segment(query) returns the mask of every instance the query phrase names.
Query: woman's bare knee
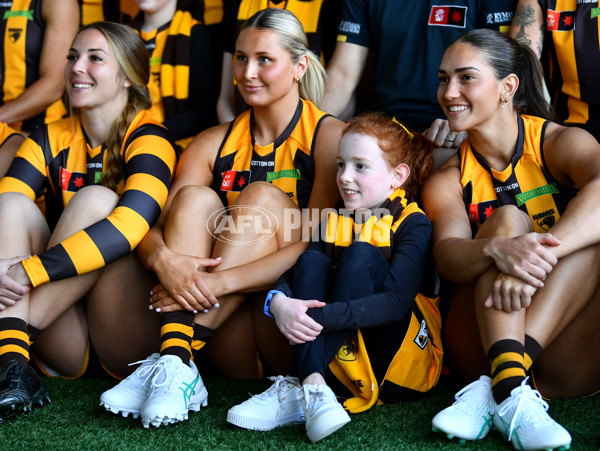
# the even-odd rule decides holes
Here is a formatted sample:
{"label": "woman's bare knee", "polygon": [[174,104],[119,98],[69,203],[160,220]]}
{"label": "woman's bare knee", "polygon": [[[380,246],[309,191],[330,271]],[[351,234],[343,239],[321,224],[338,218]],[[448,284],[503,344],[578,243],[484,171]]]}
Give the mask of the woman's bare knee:
{"label": "woman's bare knee", "polygon": [[512,205],[506,205],[494,210],[492,214],[487,218],[477,233],[476,238],[485,238],[493,236],[501,236],[512,237],[522,235],[533,231],[533,227],[530,219],[527,214],[516,207]]}

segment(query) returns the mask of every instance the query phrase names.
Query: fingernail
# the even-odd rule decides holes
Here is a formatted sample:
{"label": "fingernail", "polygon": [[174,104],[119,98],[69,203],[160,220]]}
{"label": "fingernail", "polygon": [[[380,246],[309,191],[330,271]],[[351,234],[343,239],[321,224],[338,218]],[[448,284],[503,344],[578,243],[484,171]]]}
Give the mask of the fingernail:
{"label": "fingernail", "polygon": [[160,308],[156,308],[155,311],[157,312],[161,312],[161,309]]}
{"label": "fingernail", "polygon": [[149,310],[153,310],[153,305],[149,305],[148,309],[149,307]]}
{"label": "fingernail", "polygon": [[151,289],[150,294],[150,296],[153,296],[153,292]]}
{"label": "fingernail", "polygon": [[211,308],[219,308],[220,307],[219,303],[217,303]]}
{"label": "fingernail", "polygon": [[193,310],[193,313],[196,314],[199,312],[197,310]]}
{"label": "fingernail", "polygon": [[220,260],[223,258],[221,257],[216,257],[216,260]]}
{"label": "fingernail", "polygon": [[208,313],[209,311],[210,310],[206,309],[202,312],[204,313]]}
{"label": "fingernail", "polygon": [[150,304],[154,303],[153,302],[152,298],[150,298],[149,301]]}

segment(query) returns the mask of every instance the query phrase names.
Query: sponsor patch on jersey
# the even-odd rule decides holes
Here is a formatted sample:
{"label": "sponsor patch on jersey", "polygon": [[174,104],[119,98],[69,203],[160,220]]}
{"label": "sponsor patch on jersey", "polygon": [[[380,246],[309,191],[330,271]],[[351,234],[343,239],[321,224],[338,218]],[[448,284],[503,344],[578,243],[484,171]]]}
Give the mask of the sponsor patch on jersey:
{"label": "sponsor patch on jersey", "polygon": [[[5,20],[12,17],[24,17],[28,19],[29,20],[34,20],[33,10],[18,10],[14,11],[5,11],[3,18]],[[8,5],[11,6],[13,5]]]}
{"label": "sponsor patch on jersey", "polygon": [[526,202],[534,198],[542,195],[551,194],[558,194],[559,190],[556,183],[552,183],[515,195],[517,202],[517,206],[521,206]]}
{"label": "sponsor patch on jersey", "polygon": [[85,180],[88,174],[82,173],[69,171],[61,167],[60,170],[60,178],[59,178],[61,190],[71,192],[76,192],[85,186]]}
{"label": "sponsor patch on jersey", "polygon": [[468,216],[471,223],[481,224],[492,214],[495,209],[499,207],[498,200],[493,200],[489,201],[472,204],[469,204],[467,207]]}
{"label": "sponsor patch on jersey", "polygon": [[591,17],[592,19],[599,16],[600,14],[600,7],[596,7],[591,9]]}
{"label": "sponsor patch on jersey", "polygon": [[251,175],[251,170],[241,171],[229,170],[222,173],[222,181],[220,189],[222,191],[228,191],[239,192],[250,183]]}
{"label": "sponsor patch on jersey", "polygon": [[547,31],[570,31],[575,29],[575,25],[574,20],[575,11],[556,11],[549,9],[547,11]]}
{"label": "sponsor patch on jersey", "polygon": [[419,331],[416,336],[414,340],[414,341],[421,349],[425,348],[428,342],[429,338],[427,327],[425,320],[421,320],[421,323]]}
{"label": "sponsor patch on jersey", "polygon": [[277,179],[282,178],[292,178],[300,180],[302,179],[299,169],[292,169],[290,170],[286,170],[274,172],[268,172],[266,180],[267,182],[271,182]]}
{"label": "sponsor patch on jersey", "polygon": [[465,28],[466,24],[466,16],[468,8],[463,6],[449,6],[433,5],[431,9],[428,25],[433,26],[448,26],[452,27]]}

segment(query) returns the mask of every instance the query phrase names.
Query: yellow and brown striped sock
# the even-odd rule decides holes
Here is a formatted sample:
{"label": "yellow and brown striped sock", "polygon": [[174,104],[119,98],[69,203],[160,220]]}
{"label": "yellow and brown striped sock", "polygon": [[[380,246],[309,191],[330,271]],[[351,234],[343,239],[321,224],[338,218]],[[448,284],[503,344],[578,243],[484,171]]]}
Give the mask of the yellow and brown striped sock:
{"label": "yellow and brown striped sock", "polygon": [[510,339],[504,339],[493,344],[488,351],[488,358],[491,367],[492,385],[492,391],[497,404],[509,397],[512,390],[520,385],[526,376],[524,365],[524,346],[519,341]]}
{"label": "yellow and brown striped sock", "polygon": [[27,366],[29,359],[29,339],[27,323],[21,319],[13,317],[0,318],[0,364],[4,363],[11,360],[17,360],[23,366]]}
{"label": "yellow and brown striped sock", "polygon": [[176,311],[161,314],[161,345],[160,352],[161,356],[168,355],[174,355],[180,357],[183,363],[189,365],[192,352],[191,344],[193,335],[193,329],[194,313],[186,311]]}

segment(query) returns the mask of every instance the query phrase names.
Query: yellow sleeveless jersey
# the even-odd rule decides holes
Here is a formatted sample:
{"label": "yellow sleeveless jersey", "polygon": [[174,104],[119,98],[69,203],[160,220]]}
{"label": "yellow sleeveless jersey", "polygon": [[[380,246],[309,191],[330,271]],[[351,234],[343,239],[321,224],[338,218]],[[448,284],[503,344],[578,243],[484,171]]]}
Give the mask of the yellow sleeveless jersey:
{"label": "yellow sleeveless jersey", "polygon": [[492,213],[497,208],[504,205],[514,205],[528,214],[536,232],[545,232],[556,223],[577,191],[572,188],[559,184],[545,168],[542,148],[547,120],[540,118],[521,114],[518,118],[519,133],[516,151],[510,164],[504,171],[498,172],[491,168],[470,144],[468,140],[462,145],[459,151],[461,178],[461,184],[463,188],[463,198],[469,218],[474,236],[480,226]]}
{"label": "yellow sleeveless jersey", "polygon": [[[151,119],[147,111],[143,110],[136,115],[128,128],[121,150],[121,163],[123,170],[123,179],[116,189],[120,197],[117,207],[108,217],[80,231],[47,251],[24,260],[23,264],[33,286],[82,274],[98,269],[132,251],[156,221],[165,203],[176,161],[174,145],[166,129]],[[99,184],[106,158],[104,144],[92,150],[87,143],[78,116],[58,121],[37,129],[24,141],[5,177],[0,180],[0,192],[18,192],[26,195],[33,200],[45,192],[46,214],[51,229],[55,225],[63,210],[78,190],[86,186]]]}
{"label": "yellow sleeveless jersey", "polygon": [[313,149],[318,131],[323,119],[328,116],[309,101],[301,99],[291,122],[281,136],[268,146],[261,146],[255,142],[253,131],[253,114],[251,109],[240,114],[230,125],[216,158],[213,170],[213,183],[211,187],[218,193],[225,206],[231,206],[243,188],[254,181],[267,181],[280,188],[301,208],[305,208],[308,203],[315,177],[314,153]]}
{"label": "yellow sleeveless jersey", "polygon": [[546,13],[546,41],[549,52],[549,74],[551,81],[551,93],[554,106],[561,121],[570,124],[593,124],[600,128],[600,94],[597,88],[598,74],[600,70],[600,8],[597,0],[539,0],[540,5]]}
{"label": "yellow sleeveless jersey", "polygon": [[[42,17],[42,0],[14,0],[10,2],[0,2],[0,32],[3,37],[3,49],[1,53],[2,60],[0,77],[1,105],[6,104],[17,98],[32,84],[40,78],[39,70],[45,27]],[[67,113],[62,100],[58,100],[44,112],[22,122],[10,124],[12,128],[29,132],[38,126],[59,119]]]}

